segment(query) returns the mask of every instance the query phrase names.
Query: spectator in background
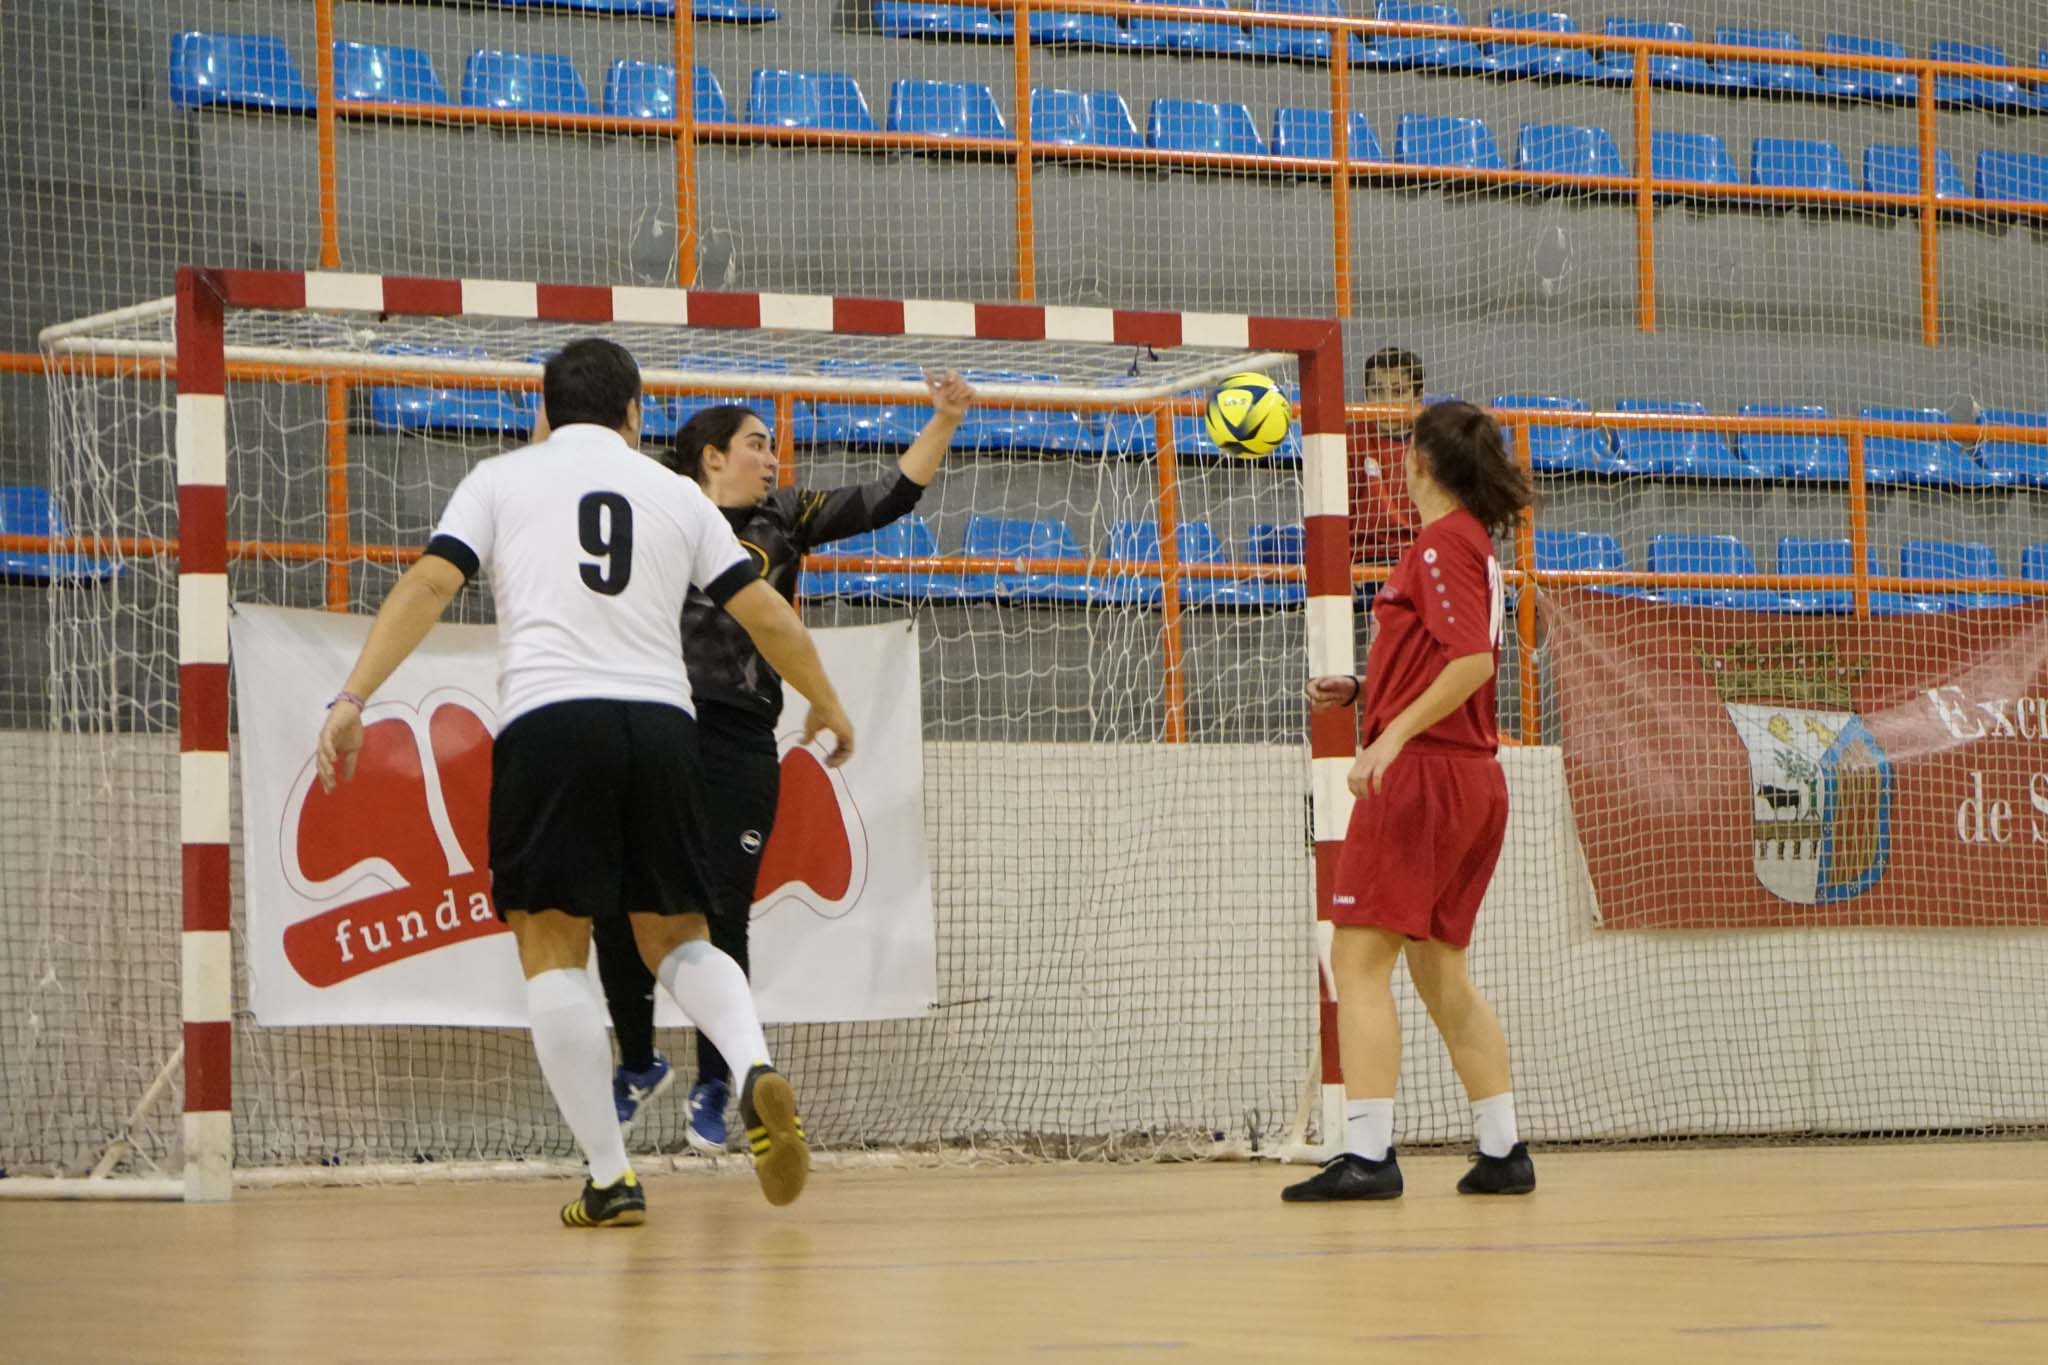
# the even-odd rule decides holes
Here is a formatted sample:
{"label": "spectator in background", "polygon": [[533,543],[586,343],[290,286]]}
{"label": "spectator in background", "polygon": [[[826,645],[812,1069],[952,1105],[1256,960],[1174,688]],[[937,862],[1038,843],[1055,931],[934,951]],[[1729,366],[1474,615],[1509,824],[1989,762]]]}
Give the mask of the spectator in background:
{"label": "spectator in background", "polygon": [[[1374,418],[1348,427],[1349,513],[1353,565],[1392,565],[1420,530],[1415,506],[1408,493],[1403,472],[1412,433],[1411,421]],[[1364,367],[1364,399],[1371,404],[1418,405],[1422,402],[1424,378],[1422,362],[1413,352],[1389,345],[1367,358]]]}

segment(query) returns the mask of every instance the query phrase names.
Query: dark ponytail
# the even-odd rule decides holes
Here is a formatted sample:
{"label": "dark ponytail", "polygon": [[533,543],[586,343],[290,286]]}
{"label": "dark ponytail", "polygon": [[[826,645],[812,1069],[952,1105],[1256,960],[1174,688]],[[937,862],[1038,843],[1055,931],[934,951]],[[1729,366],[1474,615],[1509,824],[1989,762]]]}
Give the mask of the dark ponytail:
{"label": "dark ponytail", "polygon": [[723,451],[728,448],[747,418],[755,415],[748,407],[734,404],[723,404],[704,408],[693,415],[674,436],[672,450],[663,461],[670,469],[700,483],[703,477],[702,452],[707,445]]}
{"label": "dark ponytail", "polygon": [[1447,401],[1424,408],[1414,427],[1414,443],[1435,481],[1493,534],[1508,531],[1523,508],[1531,504],[1533,494],[1528,474],[1508,457],[1501,429],[1485,411],[1463,401]]}

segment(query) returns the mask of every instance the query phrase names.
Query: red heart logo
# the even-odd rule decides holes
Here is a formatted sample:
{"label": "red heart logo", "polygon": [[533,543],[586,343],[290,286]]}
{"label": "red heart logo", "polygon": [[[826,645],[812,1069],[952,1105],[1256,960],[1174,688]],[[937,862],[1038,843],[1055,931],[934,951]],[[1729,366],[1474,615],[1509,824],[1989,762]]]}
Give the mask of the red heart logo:
{"label": "red heart logo", "polygon": [[473,709],[446,701],[432,710],[422,736],[415,710],[401,704],[379,704],[380,718],[367,727],[354,778],[325,794],[315,782],[304,782],[304,800],[285,816],[288,883],[299,885],[347,880],[334,894],[352,893],[368,883],[381,889],[289,926],[283,935],[287,958],[301,977],[316,987],[328,987],[367,971],[451,944],[505,930],[491,906],[487,854],[492,732]]}
{"label": "red heart logo", "polygon": [[829,904],[845,899],[853,883],[853,856],[839,797],[828,770],[811,750],[798,745],[785,752],[780,763],[780,787],[775,823],[756,875],[755,902],[761,902],[790,886],[804,887],[816,901]]}

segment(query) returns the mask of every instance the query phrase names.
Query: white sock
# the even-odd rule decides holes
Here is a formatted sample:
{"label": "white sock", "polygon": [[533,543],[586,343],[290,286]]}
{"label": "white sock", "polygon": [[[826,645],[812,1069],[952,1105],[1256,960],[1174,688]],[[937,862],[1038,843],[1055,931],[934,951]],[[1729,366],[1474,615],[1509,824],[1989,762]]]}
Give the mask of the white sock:
{"label": "white sock", "polygon": [[609,1186],[630,1169],[610,1087],[612,1060],[604,1012],[593,993],[585,970],[564,968],[546,971],[527,979],[527,996],[533,1044],[544,1076],[560,1110],[588,1159],[591,1180],[598,1186]]}
{"label": "white sock", "polygon": [[1511,1089],[1472,1103],[1478,1146],[1482,1155],[1493,1157],[1506,1157],[1519,1140],[1514,1107],[1514,1097]]}
{"label": "white sock", "polygon": [[770,1063],[769,1051],[746,976],[734,959],[705,940],[694,940],[678,946],[660,963],[658,978],[694,1026],[713,1042],[729,1066],[735,1087],[742,1086],[751,1067]]}
{"label": "white sock", "polygon": [[1394,1100],[1390,1097],[1371,1099],[1346,1099],[1346,1150],[1368,1160],[1379,1161],[1386,1159],[1392,1143]]}

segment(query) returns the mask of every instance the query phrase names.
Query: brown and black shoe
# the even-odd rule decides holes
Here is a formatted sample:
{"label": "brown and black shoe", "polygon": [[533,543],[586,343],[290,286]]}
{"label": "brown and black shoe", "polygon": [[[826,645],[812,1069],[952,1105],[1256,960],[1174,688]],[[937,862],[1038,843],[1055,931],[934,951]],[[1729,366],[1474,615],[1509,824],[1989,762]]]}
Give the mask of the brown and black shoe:
{"label": "brown and black shoe", "polygon": [[801,1194],[810,1169],[809,1151],[794,1092],[787,1078],[768,1065],[757,1065],[748,1072],[739,1099],[739,1113],[762,1192],[772,1205],[788,1205]]}

